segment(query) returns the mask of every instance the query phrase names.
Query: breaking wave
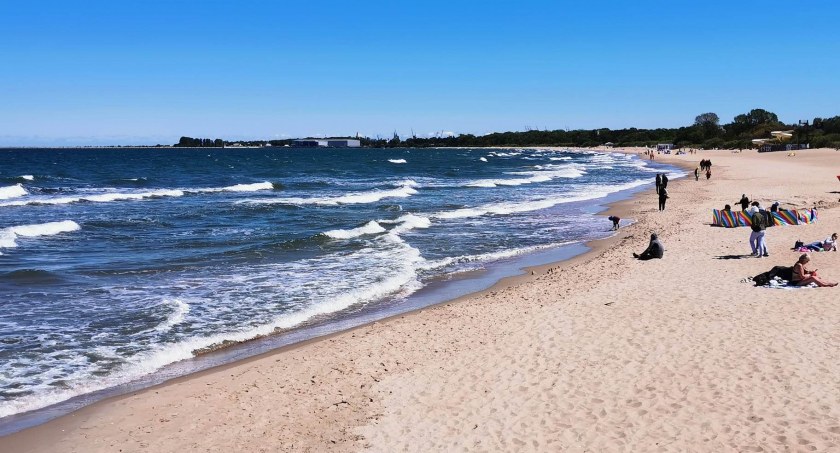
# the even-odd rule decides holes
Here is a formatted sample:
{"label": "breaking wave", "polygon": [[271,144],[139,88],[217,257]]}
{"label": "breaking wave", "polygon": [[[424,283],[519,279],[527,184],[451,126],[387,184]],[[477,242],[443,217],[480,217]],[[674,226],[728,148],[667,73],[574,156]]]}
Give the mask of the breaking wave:
{"label": "breaking wave", "polygon": [[17,238],[31,238],[57,235],[66,232],[78,231],[81,227],[75,222],[68,220],[63,221],[8,227],[0,230],[0,249],[17,247]]}

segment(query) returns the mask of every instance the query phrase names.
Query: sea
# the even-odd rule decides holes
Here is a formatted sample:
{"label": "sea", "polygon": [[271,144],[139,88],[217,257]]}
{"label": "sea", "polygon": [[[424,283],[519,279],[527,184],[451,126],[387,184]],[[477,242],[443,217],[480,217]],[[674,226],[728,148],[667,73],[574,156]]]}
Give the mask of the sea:
{"label": "sea", "polygon": [[[523,257],[577,245],[613,234],[610,223],[600,213],[606,200],[652,186],[656,172],[679,176],[679,170],[624,153],[542,149],[323,149],[276,147],[235,149],[208,148],[0,149],[0,418],[25,413],[134,382],[159,383],[148,376],[182,374],[194,368],[176,366],[265,338],[306,338],[324,330],[300,334],[313,326],[343,326],[342,322],[362,314],[369,320],[419,307],[417,300],[439,302],[428,292],[446,293],[447,286]],[[263,340],[263,350],[279,344]]]}

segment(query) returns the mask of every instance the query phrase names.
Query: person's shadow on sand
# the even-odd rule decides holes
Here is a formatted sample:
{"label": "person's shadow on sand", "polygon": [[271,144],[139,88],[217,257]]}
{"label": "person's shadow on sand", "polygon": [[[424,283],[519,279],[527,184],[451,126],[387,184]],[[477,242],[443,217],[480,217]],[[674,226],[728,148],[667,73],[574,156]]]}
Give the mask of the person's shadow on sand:
{"label": "person's shadow on sand", "polygon": [[746,254],[744,255],[723,255],[717,256],[714,258],[719,259],[724,259],[728,260],[733,259],[741,259],[748,258],[752,257],[752,255]]}

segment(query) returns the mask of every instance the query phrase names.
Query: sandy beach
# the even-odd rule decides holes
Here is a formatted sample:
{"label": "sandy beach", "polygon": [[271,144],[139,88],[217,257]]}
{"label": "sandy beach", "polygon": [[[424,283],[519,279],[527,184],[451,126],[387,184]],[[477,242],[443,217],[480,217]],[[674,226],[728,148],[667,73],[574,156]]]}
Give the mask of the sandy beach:
{"label": "sandy beach", "polygon": [[[790,249],[795,241],[814,242],[840,230],[840,152],[821,148],[795,154],[717,151],[686,155],[658,155],[655,159],[693,170],[701,158],[712,160],[712,179],[695,181],[693,176],[670,181],[667,209],[659,212],[653,187],[605,212],[636,221],[611,238],[591,244],[593,251],[566,262],[537,268],[525,276],[505,280],[489,290],[447,303],[183,378],[130,395],[109,399],[45,424],[0,438],[0,452],[348,451],[717,451],[837,451],[840,443],[840,288],[767,289],[741,281],[778,265],[792,266],[800,253]],[[783,208],[818,208],[820,221],[810,225],[772,227],[767,232],[769,258],[750,258],[749,228],[712,228],[712,209],[735,204],[743,193],[767,206],[778,199]],[[813,253],[810,266],[832,281],[840,280],[840,252]],[[630,255],[646,248],[651,231],[658,233],[667,249],[663,260],[637,261]]]}

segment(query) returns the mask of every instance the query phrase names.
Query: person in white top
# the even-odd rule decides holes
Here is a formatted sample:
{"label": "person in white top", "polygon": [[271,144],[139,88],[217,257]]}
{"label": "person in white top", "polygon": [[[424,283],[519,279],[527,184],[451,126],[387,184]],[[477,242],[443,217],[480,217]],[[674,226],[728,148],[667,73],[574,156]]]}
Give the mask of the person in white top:
{"label": "person in white top", "polygon": [[837,244],[838,234],[834,232],[831,236],[826,238],[823,242],[822,247],[824,251],[837,251]]}

